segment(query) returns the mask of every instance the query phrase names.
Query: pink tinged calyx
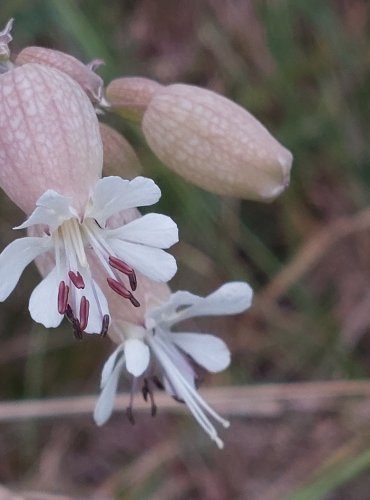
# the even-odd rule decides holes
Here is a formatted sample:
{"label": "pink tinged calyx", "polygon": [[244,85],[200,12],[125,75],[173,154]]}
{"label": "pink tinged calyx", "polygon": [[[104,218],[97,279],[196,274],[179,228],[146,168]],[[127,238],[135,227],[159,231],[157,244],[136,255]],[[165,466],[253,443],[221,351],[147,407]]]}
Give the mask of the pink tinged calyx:
{"label": "pink tinged calyx", "polygon": [[249,112],[230,100],[212,91],[198,87],[184,84],[174,84],[166,86],[145,78],[126,77],[114,80],[107,86],[106,93],[112,111],[141,124],[144,135],[150,148],[166,166],[189,181],[209,191],[224,195],[260,201],[271,201],[281,194],[289,184],[292,161],[292,154],[274,138],[260,122]]}
{"label": "pink tinged calyx", "polygon": [[122,135],[111,127],[103,123],[100,123],[100,133],[103,145],[104,157],[104,163],[103,167],[104,175],[109,176],[114,175],[118,175],[130,180],[141,174],[143,169],[133,147],[130,144]]}
{"label": "pink tinged calyx", "polygon": [[140,123],[148,106],[153,97],[163,86],[156,81],[141,77],[124,77],[113,80],[107,87],[106,94],[111,110],[119,114],[125,118]]}
{"label": "pink tinged calyx", "polygon": [[24,49],[19,53],[15,61],[15,65],[22,65],[30,63],[35,63],[51,67],[63,72],[77,82],[86,93],[90,99],[95,104],[100,104],[104,99],[103,90],[104,84],[102,78],[94,72],[95,70],[105,63],[101,60],[94,60],[86,65],[77,59],[70,55],[53,49],[31,46]]}
{"label": "pink tinged calyx", "polygon": [[70,198],[73,206],[79,216],[83,215],[90,193],[96,182],[101,177],[103,162],[103,151],[96,114],[90,101],[80,86],[67,75],[53,68],[36,64],[26,64],[0,75],[0,186],[13,201],[28,215],[34,210],[37,200],[47,191],[51,189]]}
{"label": "pink tinged calyx", "polygon": [[260,201],[272,201],[288,187],[292,162],[292,154],[276,140],[258,120],[249,112],[230,100],[214,92],[194,86],[182,84],[174,84],[162,88],[155,92],[146,108],[142,120],[142,130],[150,148],[164,164],[187,180],[202,188],[219,194]]}

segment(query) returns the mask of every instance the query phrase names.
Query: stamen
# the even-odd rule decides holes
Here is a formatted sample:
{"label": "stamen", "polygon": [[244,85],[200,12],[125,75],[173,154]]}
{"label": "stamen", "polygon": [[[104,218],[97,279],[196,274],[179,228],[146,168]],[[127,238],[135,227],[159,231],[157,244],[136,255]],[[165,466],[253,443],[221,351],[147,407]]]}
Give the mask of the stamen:
{"label": "stamen", "polygon": [[154,417],[156,416],[157,412],[157,407],[154,400],[154,396],[152,391],[150,389],[149,394],[149,396],[151,404],[151,416]]}
{"label": "stamen", "polygon": [[135,419],[133,414],[133,410],[134,396],[137,389],[138,381],[138,380],[135,376],[132,380],[132,382],[130,392],[129,403],[128,407],[126,409],[126,414],[129,421],[133,426],[135,423]]}
{"label": "stamen", "polygon": [[154,417],[157,415],[157,407],[155,403],[154,402],[154,398],[152,394],[152,399],[151,412],[151,416]]}
{"label": "stamen", "polygon": [[150,400],[151,406],[151,416],[153,417],[156,415],[157,411],[157,407],[154,401],[154,398],[153,393],[148,380],[149,379],[145,378],[143,380],[142,390],[142,394],[145,401],[146,403],[148,400],[148,395]]}
{"label": "stamen", "polygon": [[128,276],[130,284],[131,290],[135,291],[137,287],[137,280],[136,275],[134,269],[129,266],[123,261],[113,256],[109,256],[109,264],[114,268],[126,275]]}
{"label": "stamen", "polygon": [[155,374],[152,378],[153,383],[154,383],[159,390],[164,390],[164,386],[163,384],[160,380]]}
{"label": "stamen", "polygon": [[150,393],[148,382],[148,379],[146,378],[144,378],[142,388],[142,393],[144,401],[147,402],[148,398],[148,394]]}
{"label": "stamen", "polygon": [[83,332],[80,326],[79,321],[76,317],[75,320],[73,322],[73,331],[74,335],[77,340],[82,340],[83,336]]}
{"label": "stamen", "polygon": [[73,271],[69,271],[68,274],[69,277],[74,285],[77,289],[83,289],[85,288],[85,284],[82,276],[79,272],[75,273]]}
{"label": "stamen", "polygon": [[140,307],[140,304],[130,291],[122,284],[115,280],[109,277],[108,276],[107,280],[109,287],[118,294],[123,297],[129,299],[132,304],[136,307]]}
{"label": "stamen", "polygon": [[105,337],[108,331],[109,324],[110,320],[110,318],[108,314],[103,315],[102,326],[100,334],[101,336]]}
{"label": "stamen", "polygon": [[60,314],[64,314],[67,308],[68,304],[69,287],[65,283],[64,281],[61,281],[59,285],[58,294],[58,311]]}
{"label": "stamen", "polygon": [[72,323],[74,319],[74,316],[71,308],[70,305],[67,305],[67,306],[64,313],[66,318]]}
{"label": "stamen", "polygon": [[82,333],[83,333],[81,329],[79,320],[74,316],[71,306],[68,304],[65,311],[65,317],[72,323],[73,331],[74,335],[76,339],[80,340],[84,337],[82,337]]}
{"label": "stamen", "polygon": [[129,421],[133,426],[135,423],[135,419],[133,414],[133,410],[132,406],[128,406],[126,409],[126,414]]}
{"label": "stamen", "polygon": [[88,322],[90,304],[88,300],[84,295],[81,299],[80,306],[80,314],[79,325],[82,332],[86,329]]}
{"label": "stamen", "polygon": [[131,294],[131,296],[129,298],[130,301],[134,307],[140,307],[140,304],[138,300]]}

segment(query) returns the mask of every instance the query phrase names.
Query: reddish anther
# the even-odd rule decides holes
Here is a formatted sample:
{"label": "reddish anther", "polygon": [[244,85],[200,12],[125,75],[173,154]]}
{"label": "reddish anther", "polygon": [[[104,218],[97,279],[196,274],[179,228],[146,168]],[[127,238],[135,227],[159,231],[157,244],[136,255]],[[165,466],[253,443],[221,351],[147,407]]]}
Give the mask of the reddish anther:
{"label": "reddish anther", "polygon": [[148,396],[150,392],[149,386],[147,378],[144,378],[142,388],[142,395],[145,402],[147,402],[148,398]]}
{"label": "reddish anther", "polygon": [[67,305],[67,306],[64,313],[66,318],[72,323],[75,318],[74,317],[73,312],[70,306],[71,305]]}
{"label": "reddish anther", "polygon": [[130,300],[130,301],[135,307],[139,307],[141,305],[140,304],[137,300],[127,288],[121,283],[113,279],[108,277],[107,280],[108,284],[113,291],[114,291],[121,296]]}
{"label": "reddish anther", "polygon": [[118,294],[125,298],[129,298],[131,294],[131,293],[124,285],[117,281],[109,277],[108,276],[107,280],[109,287]]}
{"label": "reddish anther", "polygon": [[135,291],[137,287],[137,282],[136,275],[134,269],[129,266],[123,261],[115,257],[111,256],[109,256],[109,263],[111,266],[124,274],[128,276],[130,284],[131,290]]}
{"label": "reddish anther", "polygon": [[80,306],[80,317],[79,322],[80,330],[83,331],[86,329],[88,322],[89,313],[89,309],[90,305],[88,300],[84,295],[81,299]]}
{"label": "reddish anther", "polygon": [[132,273],[128,275],[129,280],[132,291],[135,291],[137,287],[137,280],[136,275],[134,270],[132,270]]}
{"label": "reddish anther", "polygon": [[100,334],[101,336],[105,337],[108,331],[109,324],[110,320],[110,318],[108,314],[103,315],[102,326]]}
{"label": "reddish anther", "polygon": [[68,304],[65,311],[65,317],[72,323],[74,335],[76,339],[81,340],[82,338],[82,331],[80,327],[80,323],[78,319],[74,316],[72,309]]}
{"label": "reddish anther", "polygon": [[129,421],[133,426],[135,423],[135,419],[133,413],[133,409],[131,405],[126,408],[126,414]]}
{"label": "reddish anther", "polygon": [[140,307],[140,304],[138,300],[130,293],[130,296],[128,297],[130,301],[134,307]]}
{"label": "reddish anther", "polygon": [[144,378],[142,388],[142,393],[143,397],[146,402],[148,401],[148,395],[150,400],[151,406],[151,415],[152,417],[156,416],[157,412],[157,407],[155,403],[153,394],[152,389],[149,384],[148,378]]}
{"label": "reddish anther", "polygon": [[85,288],[85,284],[82,276],[79,272],[75,273],[73,271],[69,271],[68,274],[68,275],[74,286],[78,289],[83,289]]}
{"label": "reddish anther", "polygon": [[68,304],[69,289],[68,285],[66,285],[64,281],[61,281],[59,285],[58,294],[58,311],[60,314],[64,314],[67,308]]}

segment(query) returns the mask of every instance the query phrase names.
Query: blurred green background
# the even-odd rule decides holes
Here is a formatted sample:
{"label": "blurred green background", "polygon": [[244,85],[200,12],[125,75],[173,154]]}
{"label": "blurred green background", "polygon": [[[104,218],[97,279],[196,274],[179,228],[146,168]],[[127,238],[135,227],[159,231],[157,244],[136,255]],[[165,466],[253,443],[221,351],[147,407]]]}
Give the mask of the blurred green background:
{"label": "blurred green background", "polygon": [[[255,306],[247,315],[199,324],[206,331],[217,331],[227,342],[233,353],[232,367],[222,375],[206,378],[205,385],[252,385],[333,380],[341,381],[366,379],[370,372],[370,159],[369,136],[370,106],[370,5],[363,0],[148,0],[103,2],[96,0],[1,0],[0,26],[14,16],[12,54],[31,44],[64,50],[85,62],[98,57],[106,60],[99,72],[107,82],[122,75],[146,76],[164,83],[183,81],[218,91],[250,110],[295,156],[290,186],[280,199],[268,205],[218,197],[190,185],[163,167],[147,148],[139,129],[114,116],[102,117],[131,140],[144,166],[145,174],[156,179],[164,195],[155,210],[171,215],[179,223],[181,239],[175,250],[180,269],[171,286],[206,294],[227,279],[249,280],[256,292]],[[0,484],[29,498],[51,498],[58,492],[68,498],[239,499],[369,499],[370,484],[370,400],[363,396],[357,404],[342,397],[328,409],[325,405],[306,409],[304,392],[299,406],[278,412],[234,416],[231,429],[224,433],[225,450],[219,453],[189,416],[159,414],[155,420],[141,413],[134,428],[118,413],[101,430],[95,427],[90,416],[0,424]],[[101,367],[113,345],[96,337],[76,343],[67,327],[48,332],[32,324],[27,311],[28,296],[38,280],[36,269],[28,269],[9,301],[1,305],[0,393],[2,400],[97,394]],[[0,202],[0,242],[2,248],[15,237],[10,228],[23,221],[22,214],[2,195]]]}

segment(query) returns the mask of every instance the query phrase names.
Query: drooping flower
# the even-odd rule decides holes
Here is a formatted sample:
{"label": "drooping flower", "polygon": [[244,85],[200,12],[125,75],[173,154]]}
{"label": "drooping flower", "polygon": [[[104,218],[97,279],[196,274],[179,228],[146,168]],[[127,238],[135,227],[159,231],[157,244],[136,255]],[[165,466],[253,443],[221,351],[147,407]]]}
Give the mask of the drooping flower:
{"label": "drooping flower", "polygon": [[107,283],[118,294],[129,299],[135,305],[139,305],[132,293],[136,288],[135,271],[140,271],[154,279],[166,281],[177,271],[174,259],[163,251],[177,241],[177,227],[170,218],[152,213],[126,224],[113,226],[108,222],[119,212],[133,207],[150,205],[159,199],[160,191],[153,181],[140,177],[130,181],[114,177],[100,179],[103,161],[102,146],[97,118],[91,103],[79,85],[68,76],[55,69],[35,64],[26,64],[0,75],[0,185],[8,195],[29,217],[18,229],[34,227],[32,235],[14,241],[0,254],[0,301],[5,300],[14,288],[26,266],[39,255],[52,253],[54,266],[31,295],[29,308],[32,318],[48,327],[58,326],[65,314],[72,322],[77,336],[83,331],[105,333],[109,322],[109,312],[106,298],[92,275],[95,266],[99,266],[104,270]]}
{"label": "drooping flower", "polygon": [[107,421],[112,412],[120,374],[124,367],[133,378],[131,398],[128,414],[132,420],[132,408],[133,394],[141,382],[144,399],[150,398],[152,405],[152,415],[156,412],[152,390],[153,384],[162,387],[174,398],[186,404],[196,420],[220,448],[223,446],[212,420],[227,428],[230,424],[215,412],[204,400],[198,392],[196,387],[197,377],[193,364],[199,365],[211,372],[218,372],[229,366],[230,356],[228,348],[222,340],[210,334],[181,331],[172,331],[173,326],[187,319],[200,316],[234,314],[242,312],[250,306],[252,297],[252,290],[246,283],[232,282],[224,285],[214,292],[203,298],[185,291],[179,291],[171,295],[169,299],[155,308],[148,306],[143,325],[135,325],[119,320],[119,314],[113,314],[113,321],[110,333],[119,345],[104,365],[101,381],[101,393],[96,405],[94,417],[97,424],[102,425]]}
{"label": "drooping flower", "polygon": [[227,98],[209,90],[186,84],[175,84],[164,86],[144,78],[127,77],[114,80],[108,85],[106,92],[112,110],[141,123],[143,133],[150,148],[165,165],[194,184],[207,190],[223,195],[232,196],[261,201],[271,201],[281,194],[289,183],[292,155],[286,148],[282,146],[252,114]]}

